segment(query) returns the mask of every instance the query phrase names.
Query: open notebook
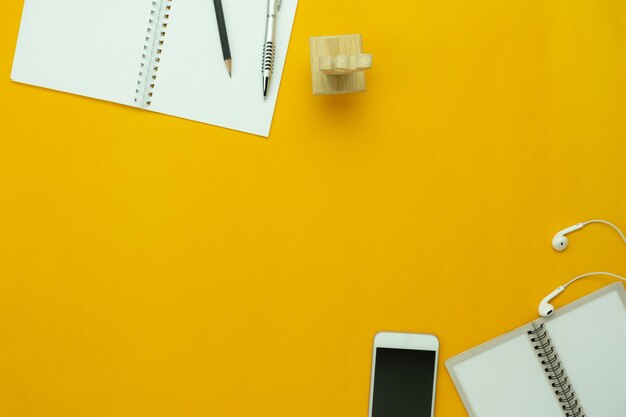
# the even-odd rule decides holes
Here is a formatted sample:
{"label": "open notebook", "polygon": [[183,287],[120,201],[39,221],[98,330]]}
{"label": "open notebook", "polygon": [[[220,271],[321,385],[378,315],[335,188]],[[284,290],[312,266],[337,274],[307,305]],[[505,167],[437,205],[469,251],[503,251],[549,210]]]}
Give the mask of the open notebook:
{"label": "open notebook", "polygon": [[268,0],[227,0],[223,2],[233,61],[233,74],[230,80],[224,65],[213,4],[213,0],[25,0],[24,9],[11,78],[15,81],[133,106],[264,136],[269,133],[297,4],[297,0],[283,0],[277,20],[274,76],[267,99],[263,100],[261,66]]}
{"label": "open notebook", "polygon": [[449,372],[471,417],[624,417],[626,413],[626,297],[623,285],[617,282],[560,309],[551,318],[538,320],[450,359],[446,363]]}

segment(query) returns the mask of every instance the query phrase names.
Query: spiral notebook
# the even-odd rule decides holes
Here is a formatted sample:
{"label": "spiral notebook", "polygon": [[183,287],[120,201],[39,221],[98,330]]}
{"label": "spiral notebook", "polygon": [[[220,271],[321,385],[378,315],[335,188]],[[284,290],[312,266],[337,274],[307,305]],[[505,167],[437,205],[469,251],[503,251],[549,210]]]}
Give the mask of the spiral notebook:
{"label": "spiral notebook", "polygon": [[233,63],[232,80],[228,75],[224,64],[212,0],[25,0],[22,18],[11,78],[15,81],[114,102],[264,136],[269,134],[298,0],[283,0],[277,20],[274,76],[267,99],[263,100],[261,62],[267,11],[267,0],[235,0],[222,2],[228,26]]}
{"label": "spiral notebook", "polygon": [[475,417],[624,417],[626,413],[626,297],[623,285],[617,282],[560,309],[550,318],[535,321],[446,361],[446,365],[469,415]]}

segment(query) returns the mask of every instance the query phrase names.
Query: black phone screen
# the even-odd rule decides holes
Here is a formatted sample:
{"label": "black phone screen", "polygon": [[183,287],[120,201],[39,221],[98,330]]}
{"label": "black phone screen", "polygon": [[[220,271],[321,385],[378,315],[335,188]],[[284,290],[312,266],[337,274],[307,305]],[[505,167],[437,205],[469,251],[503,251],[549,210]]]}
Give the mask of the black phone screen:
{"label": "black phone screen", "polygon": [[431,417],[433,394],[436,351],[384,348],[378,347],[376,353],[372,409],[372,417]]}

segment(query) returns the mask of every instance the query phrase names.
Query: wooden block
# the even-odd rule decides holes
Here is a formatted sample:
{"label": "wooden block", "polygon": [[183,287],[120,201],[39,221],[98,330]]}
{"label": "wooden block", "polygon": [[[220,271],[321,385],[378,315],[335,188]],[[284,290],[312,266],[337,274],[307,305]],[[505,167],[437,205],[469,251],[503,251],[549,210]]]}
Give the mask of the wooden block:
{"label": "wooden block", "polygon": [[355,56],[339,55],[335,57],[319,57],[319,66],[320,70],[328,75],[345,75],[371,68],[372,64],[372,56],[368,54],[363,54]]}
{"label": "wooden block", "polygon": [[371,68],[372,64],[372,55],[362,54],[362,35],[345,35],[341,36],[334,36],[312,37],[310,40],[313,95],[340,94],[366,91],[365,77],[364,70]]}

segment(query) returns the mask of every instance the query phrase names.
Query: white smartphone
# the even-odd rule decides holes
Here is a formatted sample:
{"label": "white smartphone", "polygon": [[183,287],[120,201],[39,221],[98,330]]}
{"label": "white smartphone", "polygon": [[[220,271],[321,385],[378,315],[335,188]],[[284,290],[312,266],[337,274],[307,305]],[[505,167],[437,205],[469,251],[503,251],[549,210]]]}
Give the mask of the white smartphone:
{"label": "white smartphone", "polygon": [[439,342],[434,335],[382,332],[376,335],[374,340],[369,409],[369,417],[433,417],[435,397]]}

